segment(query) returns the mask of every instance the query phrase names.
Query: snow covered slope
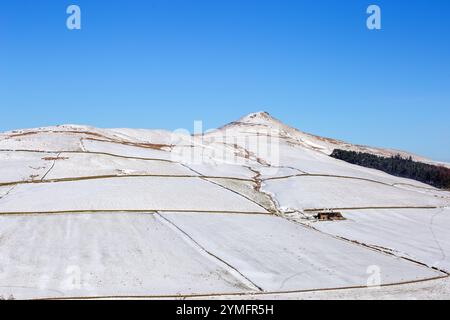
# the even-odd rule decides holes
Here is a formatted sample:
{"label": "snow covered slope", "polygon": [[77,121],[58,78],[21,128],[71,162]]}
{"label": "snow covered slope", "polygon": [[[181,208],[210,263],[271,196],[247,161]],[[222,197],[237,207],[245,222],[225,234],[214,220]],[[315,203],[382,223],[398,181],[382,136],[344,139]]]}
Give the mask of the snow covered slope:
{"label": "snow covered slope", "polygon": [[222,128],[239,125],[258,127],[263,126],[265,127],[278,128],[284,137],[294,141],[310,148],[324,153],[328,155],[331,154],[334,149],[341,149],[369,153],[381,156],[388,157],[399,154],[403,157],[407,158],[411,156],[414,160],[440,165],[449,166],[449,164],[435,161],[405,151],[373,147],[362,145],[357,145],[334,139],[322,137],[304,132],[286,125],[270,115],[266,112],[259,112],[250,114]]}
{"label": "snow covered slope", "polygon": [[[420,281],[444,281],[450,271],[450,235],[446,231],[450,226],[450,193],[412,180],[395,177],[379,171],[352,165],[328,156],[334,148],[347,149],[389,155],[394,151],[352,145],[336,140],[314,136],[285,125],[264,112],[252,114],[211,132],[191,136],[179,131],[123,129],[101,129],[85,126],[69,125],[12,131],[0,134],[0,297],[32,298],[103,297],[141,297],[250,296],[269,294],[278,297],[296,292],[349,288],[364,290],[369,285],[393,286]],[[347,221],[321,222],[314,218],[317,212],[326,209],[340,210]],[[450,289],[441,293],[450,298]]]}

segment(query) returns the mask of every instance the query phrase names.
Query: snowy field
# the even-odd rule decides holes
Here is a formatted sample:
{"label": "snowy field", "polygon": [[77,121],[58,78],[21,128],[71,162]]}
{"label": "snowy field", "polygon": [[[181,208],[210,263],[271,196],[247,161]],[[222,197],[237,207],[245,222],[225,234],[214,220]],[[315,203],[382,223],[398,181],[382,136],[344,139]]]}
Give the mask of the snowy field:
{"label": "snowy field", "polygon": [[336,235],[374,246],[382,247],[400,256],[404,256],[437,268],[450,272],[450,235],[449,231],[450,221],[450,208],[445,209],[429,209],[423,210],[419,209],[381,210],[344,211],[344,215],[348,220],[336,224],[327,222],[313,224],[317,229],[326,233]]}
{"label": "snowy field", "polygon": [[0,212],[44,212],[67,211],[116,210],[156,210],[221,211],[231,211],[263,213],[267,212],[261,207],[243,197],[200,178],[166,177],[130,177],[126,177],[52,183],[30,184],[19,185],[6,197],[0,199]]}
{"label": "snowy field", "polygon": [[368,272],[371,266],[377,266],[382,270],[387,270],[382,275],[382,283],[402,282],[435,277],[443,274],[395,257],[378,253],[331,237],[278,217],[263,215],[254,216],[246,215],[215,215],[190,213],[178,214],[165,213],[163,216],[182,229],[204,247],[237,268],[240,272],[254,283],[266,291],[284,291],[357,286],[366,286],[368,278]]}
{"label": "snowy field", "polygon": [[171,160],[171,154],[167,151],[149,148],[145,148],[129,145],[124,145],[116,143],[100,141],[83,140],[83,151],[105,153],[123,156],[124,157],[133,157],[150,159],[154,159]]}
{"label": "snowy field", "polygon": [[[353,165],[328,157],[334,148],[370,152],[386,156],[393,155],[392,150],[358,146],[301,132],[285,125],[265,113],[255,113],[204,135],[142,129],[103,129],[73,125],[11,131],[0,134],[0,296],[28,299],[68,297],[123,298],[140,296],[144,298],[194,298],[199,295],[211,298],[330,299],[450,298],[449,274],[450,270],[450,193],[413,180],[395,177],[382,172]],[[325,209],[339,207],[346,221],[318,222],[309,209]],[[413,158],[433,163],[430,159]]]}
{"label": "snowy field", "polygon": [[364,180],[343,178],[314,176],[302,176],[298,177],[292,177],[287,179],[271,180],[265,182],[264,190],[273,194],[282,208],[298,210],[310,209],[337,208],[383,207],[395,207],[410,206],[414,207],[425,206],[442,206],[449,204],[449,200],[426,195],[422,193]]}
{"label": "snowy field", "polygon": [[0,217],[1,244],[0,249],[0,294],[6,297],[12,294],[17,298],[88,296],[166,295],[191,294],[225,292],[231,293],[252,290],[230,273],[227,268],[182,239],[178,234],[150,214],[99,214],[97,215],[75,215]]}
{"label": "snowy field", "polygon": [[38,179],[42,178],[51,166],[53,163],[42,158],[49,157],[56,156],[56,154],[48,154],[44,155],[40,153],[18,152],[0,152],[0,183],[30,180]]}
{"label": "snowy field", "polygon": [[54,166],[50,173],[46,176],[46,179],[58,179],[70,177],[79,177],[109,175],[149,175],[196,176],[196,173],[177,163],[155,160],[128,159],[119,157],[114,157],[106,155],[78,154],[60,153],[61,160],[56,161]]}

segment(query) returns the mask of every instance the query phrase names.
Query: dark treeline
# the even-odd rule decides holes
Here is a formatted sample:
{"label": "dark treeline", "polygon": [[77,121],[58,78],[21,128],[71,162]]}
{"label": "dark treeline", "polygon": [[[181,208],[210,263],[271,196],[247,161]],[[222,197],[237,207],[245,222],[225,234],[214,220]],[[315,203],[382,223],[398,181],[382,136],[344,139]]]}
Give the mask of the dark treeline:
{"label": "dark treeline", "polygon": [[450,189],[450,169],[445,167],[427,164],[425,163],[413,161],[412,158],[403,158],[399,155],[393,156],[389,158],[366,153],[336,149],[331,153],[331,157],[345,161],[354,164],[383,171],[392,175],[412,179],[443,189]]}

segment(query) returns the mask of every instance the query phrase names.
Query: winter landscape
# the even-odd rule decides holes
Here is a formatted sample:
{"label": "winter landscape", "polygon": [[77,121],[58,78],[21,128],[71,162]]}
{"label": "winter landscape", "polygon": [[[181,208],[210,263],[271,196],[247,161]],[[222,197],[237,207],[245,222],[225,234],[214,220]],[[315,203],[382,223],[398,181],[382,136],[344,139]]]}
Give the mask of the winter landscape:
{"label": "winter landscape", "polygon": [[265,112],[257,112],[202,135],[178,131],[123,129],[102,129],[77,125],[67,125],[10,131],[0,134],[0,297],[5,299],[130,298],[155,299],[167,298],[258,299],[450,299],[450,192],[423,183],[352,164],[330,157],[334,149],[357,151],[389,157],[398,154],[426,163],[449,166],[403,152],[356,145],[308,134],[283,124]]}

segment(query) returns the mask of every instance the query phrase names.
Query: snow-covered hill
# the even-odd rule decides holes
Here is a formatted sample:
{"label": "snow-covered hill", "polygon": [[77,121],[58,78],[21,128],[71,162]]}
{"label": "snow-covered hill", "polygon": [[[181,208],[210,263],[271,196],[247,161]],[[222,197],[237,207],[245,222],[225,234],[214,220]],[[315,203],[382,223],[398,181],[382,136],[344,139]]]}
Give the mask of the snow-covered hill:
{"label": "snow-covered hill", "polygon": [[[357,166],[329,157],[332,150],[336,148],[390,155],[396,151],[358,146],[305,133],[285,125],[264,112],[258,112],[206,134],[191,135],[178,131],[122,129],[100,129],[86,126],[70,125],[11,131],[0,134],[0,296],[22,298],[102,297],[152,297],[227,296],[252,297],[269,294],[280,296],[326,289],[359,288],[369,285],[395,285],[396,290],[414,296],[409,283],[438,278],[445,290],[438,291],[448,297],[447,274],[450,270],[450,237],[447,231],[450,226],[450,194],[419,182],[392,176],[382,172]],[[341,212],[347,220],[330,222],[317,221],[314,217],[317,212],[331,209]]]}

